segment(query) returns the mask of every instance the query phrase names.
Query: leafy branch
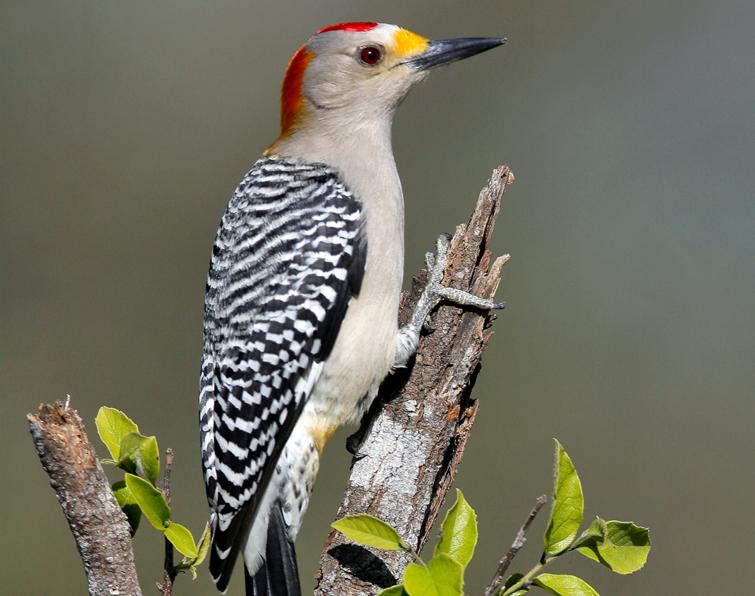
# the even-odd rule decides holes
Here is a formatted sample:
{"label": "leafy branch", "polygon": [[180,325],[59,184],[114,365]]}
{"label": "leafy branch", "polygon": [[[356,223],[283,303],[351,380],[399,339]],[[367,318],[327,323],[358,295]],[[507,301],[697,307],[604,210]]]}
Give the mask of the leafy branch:
{"label": "leafy branch", "polygon": [[402,550],[410,554],[414,560],[404,571],[402,584],[398,584],[381,591],[378,596],[399,596],[403,595],[416,596],[454,596],[462,594],[464,572],[472,558],[478,537],[477,521],[475,512],[465,499],[461,491],[457,489],[457,500],[447,513],[442,525],[442,536],[434,550],[433,557],[426,563],[390,525],[370,515],[349,515],[334,522],[331,526],[353,541],[365,546],[394,551]]}
{"label": "leafy branch", "polygon": [[[166,542],[163,584],[159,587],[164,595],[171,594],[173,582],[178,572],[188,572],[196,579],[196,569],[205,559],[210,543],[210,530],[207,524],[198,542],[187,528],[171,519],[170,496],[170,474],[173,458],[172,448],[166,449],[166,465],[162,490],[156,486],[160,470],[159,450],[156,437],[141,434],[137,425],[122,411],[108,407],[101,407],[95,419],[98,435],[109,451],[111,458],[100,461],[125,471],[124,479],[114,482],[111,487],[119,505],[129,521],[132,536],[136,533],[143,515],[155,529],[162,533]],[[181,562],[175,566],[173,560],[173,548],[184,556]]]}
{"label": "leafy branch", "polygon": [[645,565],[650,548],[649,531],[630,522],[606,521],[597,517],[583,533],[577,536],[584,519],[584,498],[580,479],[572,461],[559,441],[555,440],[556,447],[555,452],[553,501],[550,518],[544,537],[544,550],[539,562],[524,574],[516,574],[508,578],[498,596],[521,596],[534,586],[540,587],[553,594],[564,596],[597,596],[597,592],[581,578],[571,575],[559,575],[541,572],[546,566],[559,557],[575,551],[599,563],[620,574],[634,573]]}
{"label": "leafy branch", "polygon": [[[499,564],[492,582],[485,592],[486,596],[522,596],[535,586],[557,596],[598,596],[597,592],[585,581],[574,575],[544,573],[543,569],[560,556],[575,551],[619,574],[633,573],[644,566],[650,549],[649,531],[630,522],[606,521],[598,517],[579,535],[579,530],[584,520],[584,499],[581,483],[572,461],[560,443],[556,440],[552,507],[544,539],[544,550],[539,562],[524,574],[516,573],[504,578],[509,566],[526,541],[525,533],[546,501],[545,496],[539,497],[508,551]],[[430,560],[426,563],[390,525],[372,516],[362,514],[345,516],[331,525],[352,541],[365,546],[392,551],[403,550],[415,559],[404,570],[403,581],[380,592],[377,596],[462,596],[464,572],[473,556],[478,536],[476,513],[457,489],[457,500],[448,512],[443,523],[441,537]]]}

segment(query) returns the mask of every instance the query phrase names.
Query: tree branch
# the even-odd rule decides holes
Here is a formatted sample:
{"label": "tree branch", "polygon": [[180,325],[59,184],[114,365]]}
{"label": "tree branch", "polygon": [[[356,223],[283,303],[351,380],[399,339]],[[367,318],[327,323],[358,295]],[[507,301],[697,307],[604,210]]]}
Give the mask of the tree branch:
{"label": "tree branch", "polygon": [[535,503],[523,525],[520,528],[510,548],[500,561],[495,574],[485,592],[485,596],[494,596],[503,584],[505,579],[505,575],[511,563],[516,555],[526,542],[526,533],[537,515],[547,501],[546,495],[542,495],[537,498]]}
{"label": "tree branch", "polygon": [[89,593],[93,595],[116,594],[140,596],[141,592],[135,567],[129,525],[112,492],[107,478],[94,452],[81,419],[76,411],[59,402],[40,405],[37,415],[28,414],[27,419],[37,452],[73,534],[87,577]]}
{"label": "tree branch", "polygon": [[[348,514],[369,513],[389,523],[419,552],[426,542],[445,496],[453,481],[478,409],[478,402],[471,397],[471,391],[480,368],[481,355],[492,335],[488,329],[495,317],[493,313],[465,310],[452,306],[442,306],[432,317],[433,332],[422,338],[412,367],[397,372],[386,381],[375,404],[362,423],[363,441],[352,464],[352,470],[337,517]],[[499,166],[480,195],[469,223],[458,226],[451,242],[444,284],[469,291],[486,298],[494,297],[508,255],[492,260],[489,245],[506,186],[514,180],[507,166]],[[399,582],[404,568],[411,558],[404,552],[371,551],[348,542],[341,534],[331,530],[321,557],[315,592],[317,596],[341,595],[346,596],[368,595]],[[401,321],[407,320],[423,287],[426,274],[424,269],[415,280],[411,292],[402,296]]]}

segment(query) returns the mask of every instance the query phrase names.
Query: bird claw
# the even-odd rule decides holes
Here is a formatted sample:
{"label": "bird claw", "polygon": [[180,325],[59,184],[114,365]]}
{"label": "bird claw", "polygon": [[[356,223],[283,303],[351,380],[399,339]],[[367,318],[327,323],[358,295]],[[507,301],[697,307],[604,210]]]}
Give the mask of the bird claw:
{"label": "bird claw", "polygon": [[355,461],[358,461],[364,458],[368,454],[359,452],[364,440],[364,432],[361,428],[347,437],[345,446],[348,453],[352,455]]}
{"label": "bird claw", "polygon": [[424,256],[428,271],[428,281],[418,301],[409,323],[400,329],[398,346],[395,367],[404,366],[412,356],[418,344],[420,331],[425,327],[429,315],[440,302],[445,300],[459,306],[467,306],[483,310],[497,310],[505,308],[505,303],[498,303],[486,298],[482,298],[466,291],[442,285],[442,281],[446,266],[451,237],[447,234],[441,234],[436,241],[436,250],[434,254],[429,252]]}
{"label": "bird claw", "polygon": [[436,253],[427,253],[425,261],[428,267],[429,279],[420,299],[417,310],[422,314],[421,320],[413,321],[417,323],[423,323],[431,312],[443,299],[460,306],[468,306],[484,310],[499,309],[505,308],[505,303],[499,303],[492,300],[480,297],[466,291],[442,285],[442,280],[446,267],[451,238],[450,234],[441,234],[436,241]]}

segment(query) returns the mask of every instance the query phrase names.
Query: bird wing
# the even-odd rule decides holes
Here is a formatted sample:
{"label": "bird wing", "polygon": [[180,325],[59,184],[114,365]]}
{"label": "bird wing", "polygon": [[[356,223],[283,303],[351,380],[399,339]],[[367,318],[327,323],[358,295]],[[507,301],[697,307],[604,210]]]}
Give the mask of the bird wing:
{"label": "bird wing", "polygon": [[233,195],[223,217],[213,249],[206,292],[203,357],[200,384],[200,428],[204,477],[213,519],[213,545],[209,570],[221,590],[227,585],[235,561],[282,450],[308,398],[333,345],[351,297],[359,292],[366,254],[361,204],[344,185],[336,171],[322,164],[291,162],[279,159],[262,159],[253,166]]}

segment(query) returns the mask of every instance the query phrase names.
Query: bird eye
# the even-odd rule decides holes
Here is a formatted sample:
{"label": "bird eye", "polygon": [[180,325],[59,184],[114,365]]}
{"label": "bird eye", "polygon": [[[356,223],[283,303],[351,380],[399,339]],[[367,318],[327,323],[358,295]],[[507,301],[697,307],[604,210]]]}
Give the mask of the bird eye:
{"label": "bird eye", "polygon": [[370,46],[366,46],[360,49],[359,54],[359,58],[362,63],[368,66],[374,66],[383,60],[383,52],[379,47],[371,45]]}

